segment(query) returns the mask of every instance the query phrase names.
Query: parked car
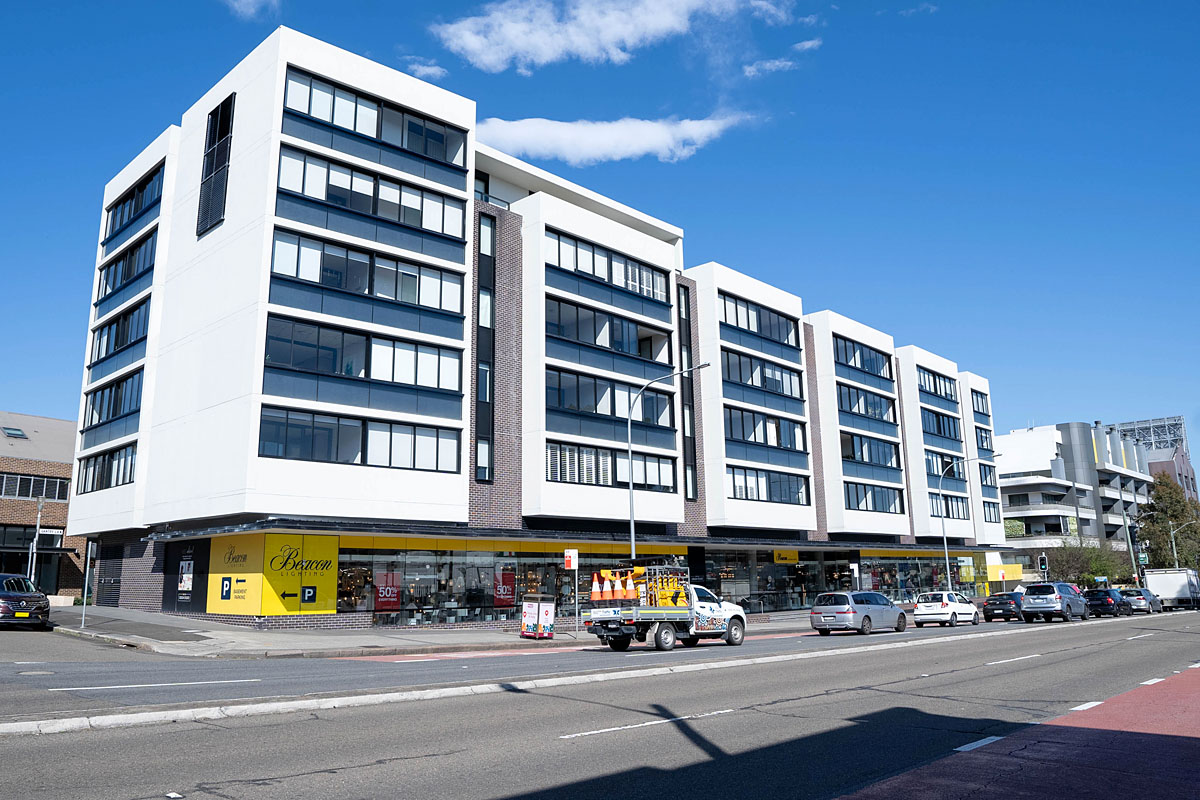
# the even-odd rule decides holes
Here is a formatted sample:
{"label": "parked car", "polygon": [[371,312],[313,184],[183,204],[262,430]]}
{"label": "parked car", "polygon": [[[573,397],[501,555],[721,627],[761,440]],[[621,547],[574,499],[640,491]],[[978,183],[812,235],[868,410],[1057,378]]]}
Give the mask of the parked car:
{"label": "parked car", "polygon": [[1017,592],[1006,592],[992,595],[986,598],[983,608],[984,621],[990,622],[997,618],[1004,618],[1005,620],[1021,618],[1021,607],[1022,595]]}
{"label": "parked car", "polygon": [[1022,618],[1028,623],[1039,617],[1048,621],[1056,617],[1069,622],[1074,616],[1085,620],[1090,618],[1090,613],[1086,599],[1070,584],[1058,582],[1032,584],[1026,588],[1022,602]]}
{"label": "parked car", "polygon": [[1113,589],[1091,589],[1084,593],[1090,612],[1098,616],[1109,615],[1114,617],[1124,615],[1133,615],[1132,603],[1117,590]]}
{"label": "parked car", "polygon": [[1143,612],[1150,614],[1163,612],[1163,606],[1161,600],[1154,593],[1147,589],[1130,589],[1121,589],[1120,594],[1129,600],[1134,611]]}
{"label": "parked car", "polygon": [[49,601],[46,595],[41,592],[24,575],[0,573],[0,625],[32,625],[50,629]]}
{"label": "parked car", "polygon": [[875,592],[835,592],[818,594],[810,614],[810,625],[822,636],[830,635],[834,630],[854,630],[861,634],[870,634],[873,630],[891,628],[900,633],[907,628],[907,617],[904,611],[883,595]]}
{"label": "parked car", "polygon": [[917,598],[914,613],[914,621],[918,628],[927,623],[936,623],[953,627],[962,622],[969,622],[974,625],[979,625],[980,613],[974,603],[964,596],[955,592],[928,592],[920,594]]}

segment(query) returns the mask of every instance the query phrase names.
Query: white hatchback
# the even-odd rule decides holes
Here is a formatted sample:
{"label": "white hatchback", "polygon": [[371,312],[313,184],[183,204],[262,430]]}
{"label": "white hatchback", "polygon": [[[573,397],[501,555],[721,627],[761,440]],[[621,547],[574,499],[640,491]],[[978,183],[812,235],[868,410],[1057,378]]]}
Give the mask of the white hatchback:
{"label": "white hatchback", "polygon": [[978,625],[980,621],[980,613],[974,603],[961,594],[953,592],[931,592],[919,594],[914,610],[914,620],[917,627],[921,627],[927,623],[936,623],[953,627],[961,623],[969,622],[974,625]]}

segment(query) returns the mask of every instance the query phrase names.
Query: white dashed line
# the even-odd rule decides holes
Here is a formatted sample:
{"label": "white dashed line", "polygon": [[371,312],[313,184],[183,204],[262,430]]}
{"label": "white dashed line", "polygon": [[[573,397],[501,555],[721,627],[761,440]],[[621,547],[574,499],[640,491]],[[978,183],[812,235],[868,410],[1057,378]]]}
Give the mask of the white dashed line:
{"label": "white dashed line", "polygon": [[1030,655],[985,663],[985,666],[989,666],[1002,664],[1039,657],[1041,657],[1041,654],[1034,654]]}
{"label": "white dashed line", "polygon": [[1093,701],[1074,707],[1069,710],[1074,711],[1082,711],[1086,710],[1102,705],[1102,701]]}
{"label": "white dashed line", "polygon": [[1155,635],[1152,633],[1147,633],[1140,635],[1131,637],[1127,637],[1126,641],[1148,637]]}
{"label": "white dashed line", "polygon": [[81,691],[96,690],[142,688],[165,687],[237,683],[260,682],[262,679],[238,679],[236,680],[222,680],[141,684],[101,686],[73,687],[52,688],[47,690],[53,692]]}
{"label": "white dashed line", "polygon": [[622,731],[670,723],[678,721],[696,719],[731,713],[733,709],[722,710],[667,719],[663,719],[628,725],[590,731],[560,736],[559,739],[571,739],[612,732]]}
{"label": "white dashed line", "polygon": [[1165,680],[1164,678],[1156,678],[1141,682],[1141,685],[1151,685],[1156,684]]}
{"label": "white dashed line", "polygon": [[967,752],[1000,740],[1005,737],[995,736],[991,736],[972,743],[955,748],[955,752]]}

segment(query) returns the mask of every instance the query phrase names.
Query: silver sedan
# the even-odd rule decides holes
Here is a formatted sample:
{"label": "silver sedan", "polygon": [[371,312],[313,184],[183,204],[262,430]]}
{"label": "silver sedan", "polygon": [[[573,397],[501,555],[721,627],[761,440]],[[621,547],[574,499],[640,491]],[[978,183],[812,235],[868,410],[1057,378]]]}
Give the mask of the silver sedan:
{"label": "silver sedan", "polygon": [[1146,589],[1129,588],[1120,590],[1121,595],[1129,600],[1134,612],[1143,612],[1148,614],[1159,613],[1163,611],[1162,603],[1158,596]]}

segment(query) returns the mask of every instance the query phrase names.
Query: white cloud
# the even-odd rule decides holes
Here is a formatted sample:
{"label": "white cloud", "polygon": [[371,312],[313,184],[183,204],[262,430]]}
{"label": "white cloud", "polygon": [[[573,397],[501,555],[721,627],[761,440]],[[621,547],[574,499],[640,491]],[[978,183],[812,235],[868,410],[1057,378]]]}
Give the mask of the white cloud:
{"label": "white cloud", "polygon": [[918,6],[902,10],[896,13],[902,16],[911,16],[918,13],[924,13],[933,14],[938,10],[938,6],[932,4],[927,2],[921,2]]}
{"label": "white cloud", "polygon": [[[807,27],[814,27],[819,21],[819,16],[816,14],[811,14],[807,16],[798,18],[796,22]],[[835,10],[837,10],[838,6],[830,6]]]}
{"label": "white cloud", "polygon": [[486,119],[478,124],[477,133],[479,140],[511,154],[530,158],[559,160],[574,166],[583,166],[608,161],[640,158],[651,154],[665,163],[689,158],[701,147],[721,136],[726,130],[749,119],[745,114],[715,114],[703,119],[661,119],[653,120],[626,118],[614,121],[560,121],[538,118],[516,120]]}
{"label": "white cloud", "polygon": [[791,60],[783,58],[776,59],[760,60],[743,66],[743,74],[748,78],[755,78],[767,74],[783,71],[788,71],[796,68],[798,64]]}
{"label": "white cloud", "polygon": [[280,0],[221,0],[237,17],[246,20],[257,18],[264,11],[277,14],[280,8]]}
{"label": "white cloud", "polygon": [[764,21],[769,25],[784,25],[791,21],[792,10],[795,4],[795,0],[749,0],[749,7],[752,15]]}
{"label": "white cloud", "polygon": [[502,0],[485,5],[481,14],[431,26],[431,31],[445,47],[481,70],[498,73],[513,65],[522,74],[529,74],[534,68],[574,58],[590,63],[626,63],[634,50],[688,32],[697,17],[728,15],[738,10],[742,0],[616,0],[602,4],[586,0],[566,0],[562,6],[551,0]]}
{"label": "white cloud", "polygon": [[819,49],[823,43],[823,39],[819,37],[802,41],[793,45],[793,49],[799,52],[806,52]]}
{"label": "white cloud", "polygon": [[407,63],[404,69],[409,73],[424,80],[436,81],[445,77],[449,72],[443,67],[437,65],[436,60],[417,56],[405,56],[404,59]]}

